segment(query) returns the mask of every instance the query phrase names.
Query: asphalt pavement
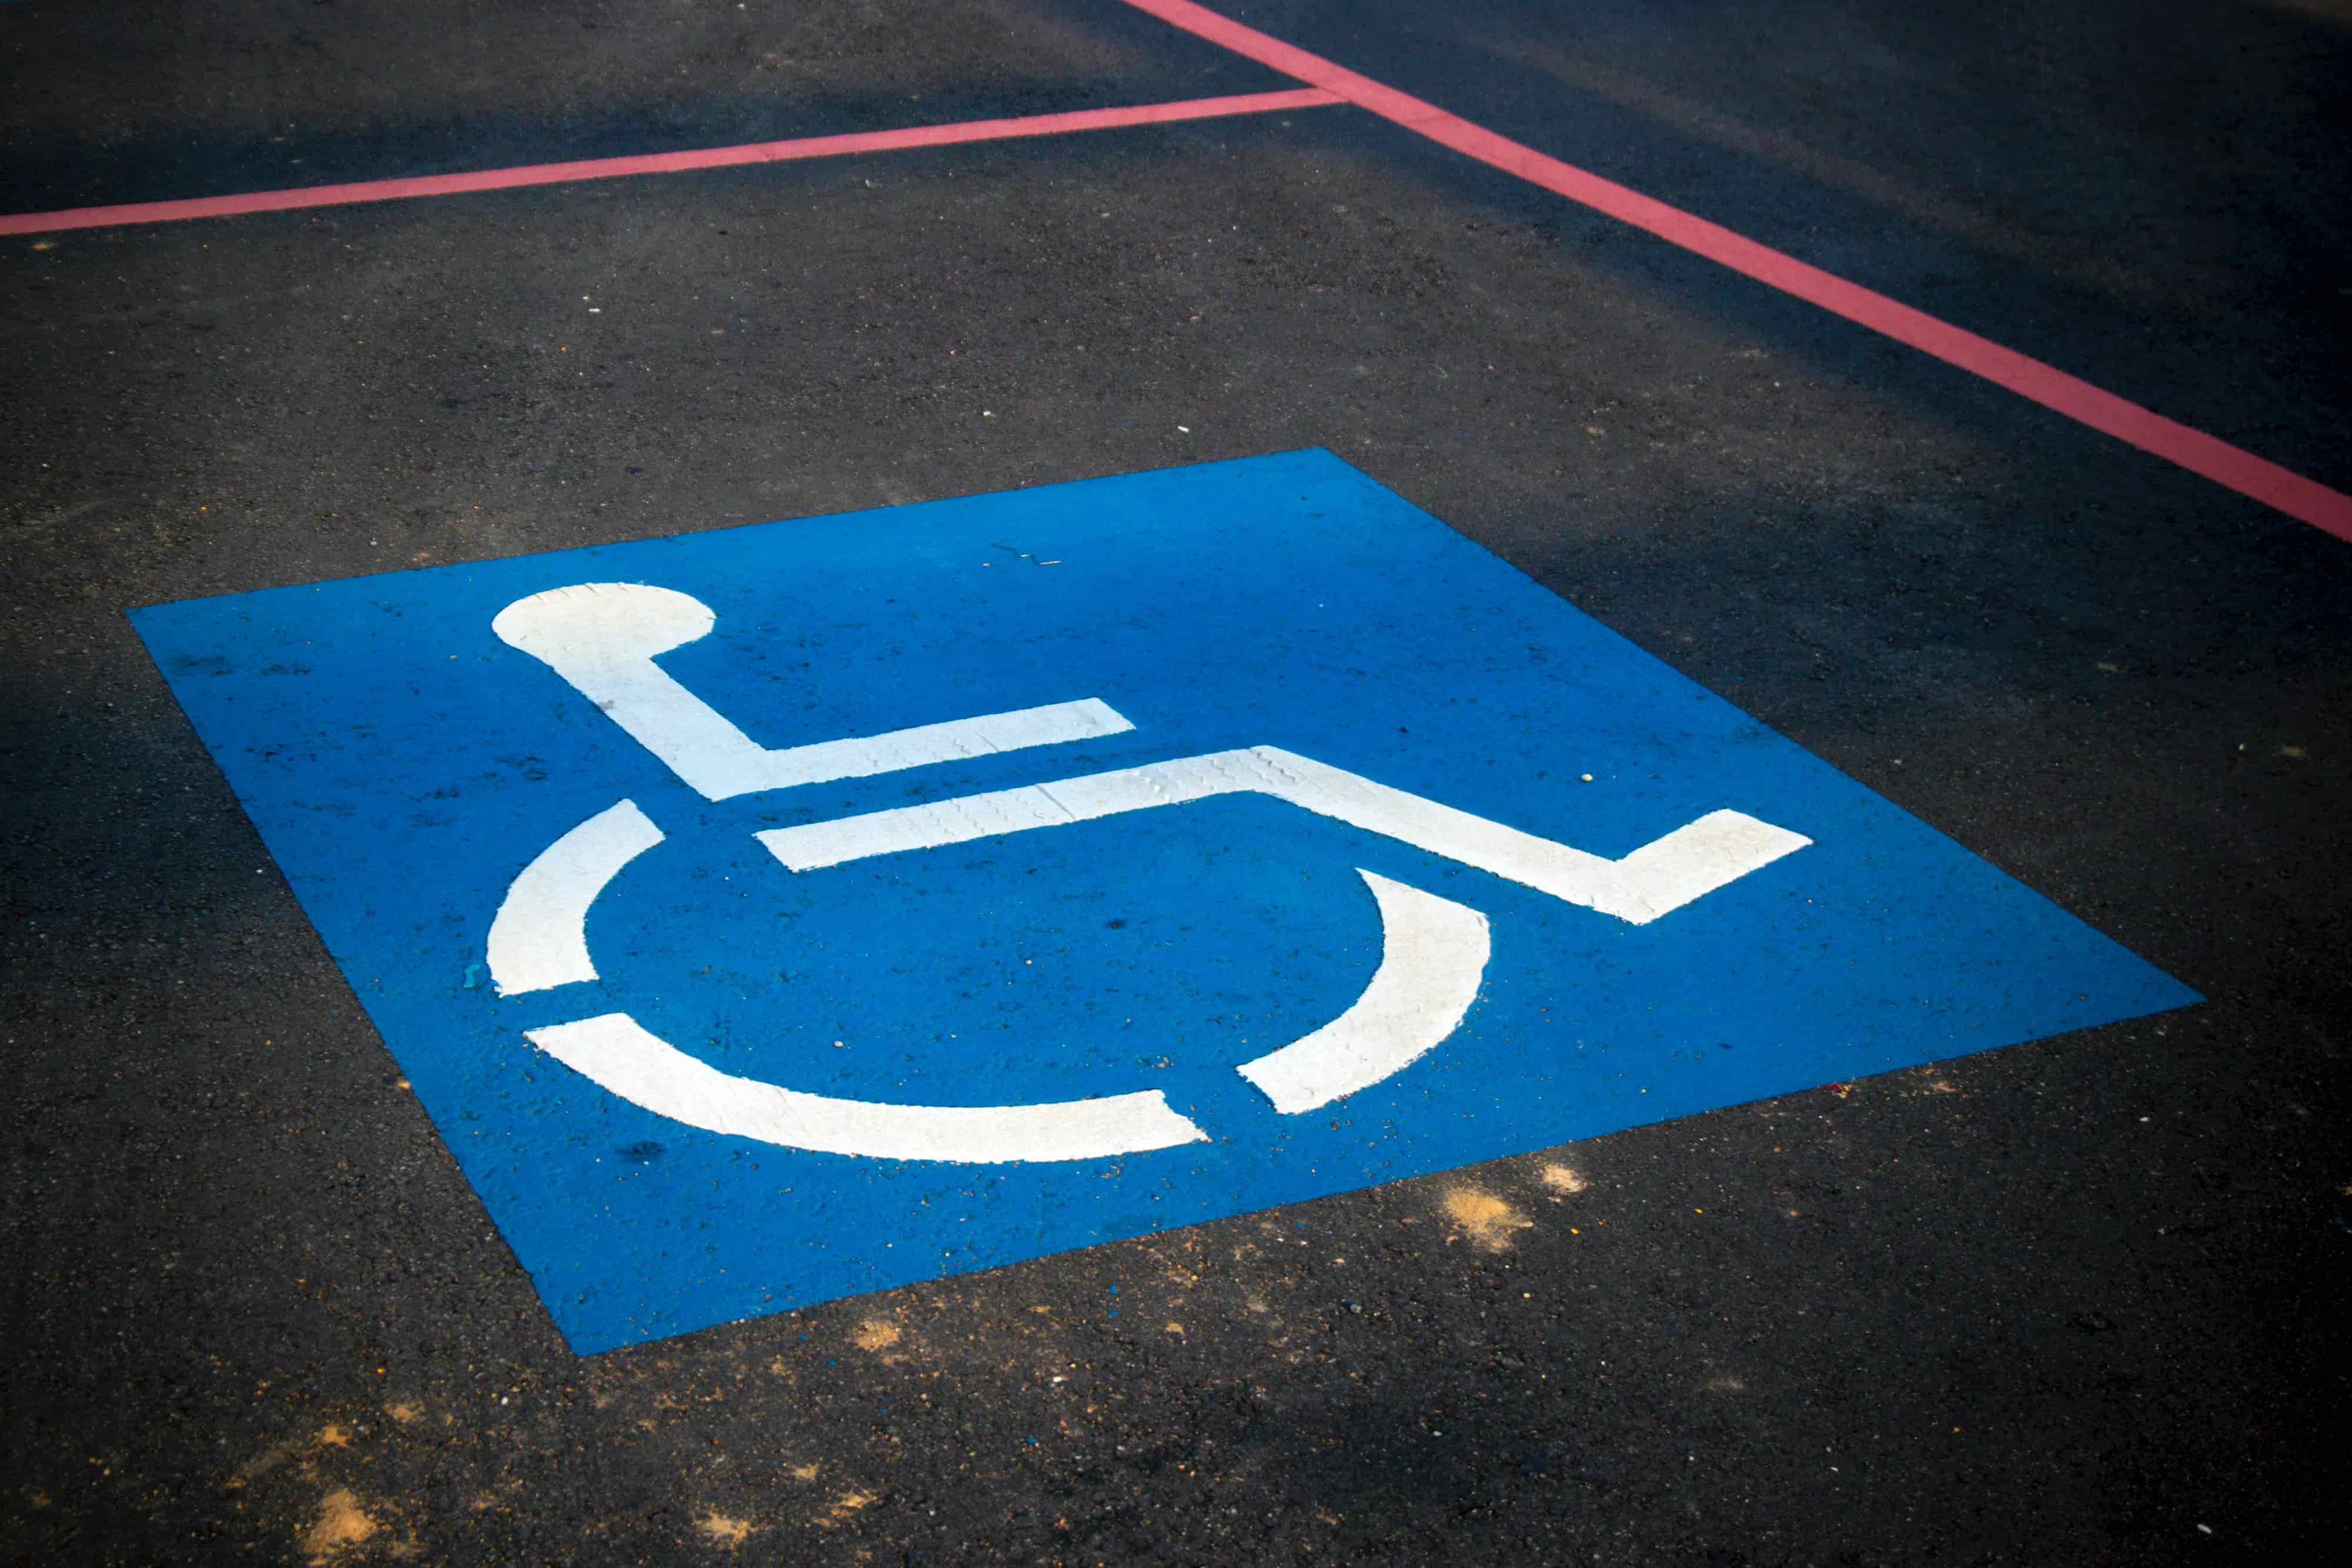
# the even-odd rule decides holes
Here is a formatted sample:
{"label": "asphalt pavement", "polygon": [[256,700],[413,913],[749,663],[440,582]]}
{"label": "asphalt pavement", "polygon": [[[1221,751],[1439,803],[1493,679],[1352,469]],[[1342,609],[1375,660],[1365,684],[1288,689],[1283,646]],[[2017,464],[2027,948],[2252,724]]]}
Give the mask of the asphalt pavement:
{"label": "asphalt pavement", "polygon": [[[5,1306],[0,1306],[0,1562],[2046,1563],[2327,1561],[2345,1543],[2343,1294],[2352,1244],[2345,765],[2352,729],[2352,543],[1344,103],[1169,124],[0,239],[0,540],[5,555]],[[1320,447],[1347,461],[1615,631],[2204,996],[2200,1005],[1305,1203],[580,1356],[569,1346],[124,615],[134,607]],[[2352,10],[2336,0],[2077,6],[1298,4],[1226,14],[1496,131],[1937,316],[2340,490],[2352,487]],[[1109,0],[510,6],[242,1],[121,11],[20,0],[0,7],[0,211],[28,213],[1283,90],[1291,79]]]}

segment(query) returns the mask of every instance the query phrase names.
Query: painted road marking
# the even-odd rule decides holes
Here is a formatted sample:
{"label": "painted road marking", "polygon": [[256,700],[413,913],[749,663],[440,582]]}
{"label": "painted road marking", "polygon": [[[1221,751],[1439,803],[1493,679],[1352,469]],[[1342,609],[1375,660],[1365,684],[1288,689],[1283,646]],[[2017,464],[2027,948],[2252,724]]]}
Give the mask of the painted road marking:
{"label": "painted road marking", "polygon": [[[1308,452],[887,510],[299,587],[140,610],[134,622],[429,1113],[573,1345],[582,1352],[1362,1186],[2183,1004],[2193,995],[2020,884],[1677,674],[1329,455]],[[1055,568],[1003,570],[1011,549]]]}
{"label": "painted road marking", "polygon": [[548,591],[509,605],[491,623],[500,640],[541,660],[693,788],[711,800],[1111,735],[1133,727],[1105,703],[1090,698],[900,729],[875,737],[824,741],[779,749],[763,748],[656,665],[653,658],[708,635],[716,622],[712,612],[690,596],[654,585],[588,582]]}
{"label": "painted road marking", "polygon": [[1456,152],[1595,210],[1948,363],[2340,538],[2352,540],[2352,497],[2192,427],[2178,423],[2048,365],[1686,212],[1556,159],[1189,0],[1123,0],[1163,21],[1313,86]]}
{"label": "painted road marking", "polygon": [[[1257,747],[754,834],[794,873],[1244,792],[1260,793],[1642,925],[1805,846],[1811,841],[1730,810],[1715,811],[1615,862],[1580,852],[1270,747]],[[1098,698],[773,750],[762,748],[653,662],[712,632],[717,615],[691,595],[655,584],[592,581],[543,591],[511,603],[490,622],[499,640],[542,661],[688,786],[712,800],[1123,733],[1135,727]],[[1206,1139],[1153,1092],[1114,1099],[963,1110],[820,1096],[709,1069],[646,1031],[625,1012],[526,1031],[541,1048],[622,1099],[685,1124],[793,1148],[865,1157],[998,1163],[1100,1158]],[[1313,1110],[1386,1079],[1444,1041],[1475,1000],[1490,949],[1484,914],[1359,868],[1381,911],[1381,955],[1371,981],[1339,1019],[1235,1070],[1288,1115]],[[502,996],[597,978],[585,932],[593,904],[628,862],[664,835],[626,800],[567,831],[517,875],[489,926],[486,957]]]}
{"label": "painted road marking", "polygon": [[1208,1134],[1170,1109],[1159,1090],[1081,1101],[968,1108],[867,1102],[807,1093],[720,1072],[643,1030],[630,1016],[617,1013],[525,1031],[531,1041],[567,1066],[631,1103],[675,1123],[788,1148],[866,1158],[982,1164],[1102,1159],[1206,1141]]}
{"label": "painted road marking", "polygon": [[1318,89],[1305,89],[743,144],[724,147],[181,199],[0,215],[0,236],[119,226],[438,196],[993,141],[1017,139],[1309,109],[1339,104],[1339,97]]}
{"label": "painted road marking", "polygon": [[1638,925],[1651,921],[1811,842],[1801,835],[1728,810],[1714,811],[1612,862],[1274,747],[1261,746],[815,824],[763,831],[757,836],[786,867],[800,873],[871,856],[902,853],[1244,792],[1265,795]]}
{"label": "painted road marking", "polygon": [[1428,103],[1185,0],[1124,0],[1162,20],[1313,85],[1295,90],[541,165],[216,196],[0,215],[0,235],[36,234],[462,193],[667,172],[1350,104],[1985,379],[2088,426],[2347,540],[2352,540],[2352,497],[2031,358],[1690,214],[1527,147]]}
{"label": "painted road marking", "polygon": [[1488,921],[1481,912],[1360,869],[1358,873],[1375,897],[1381,919],[1381,955],[1378,967],[1362,993],[1339,1018],[1294,1042],[1240,1065],[1236,1071],[1265,1093],[1278,1112],[1288,1116],[1316,1110],[1395,1075],[1452,1035],[1475,1001],[1491,951]]}
{"label": "painted road marking", "polygon": [[595,899],[633,858],[664,841],[664,835],[632,801],[625,800],[571,829],[538,855],[516,876],[494,916],[486,941],[486,965],[499,995],[515,995],[598,977],[586,941],[585,923]]}

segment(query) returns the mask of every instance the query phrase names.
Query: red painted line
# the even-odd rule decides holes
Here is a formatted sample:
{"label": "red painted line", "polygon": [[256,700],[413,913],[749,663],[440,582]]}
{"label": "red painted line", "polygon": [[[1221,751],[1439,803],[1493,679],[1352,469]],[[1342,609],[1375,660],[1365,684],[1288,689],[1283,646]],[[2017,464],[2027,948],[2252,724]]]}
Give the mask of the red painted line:
{"label": "red painted line", "polygon": [[0,236],[244,214],[838,156],[849,154],[1075,132],[1328,106],[1343,99],[1321,89],[1307,89],[765,142],[698,150],[159,202],[0,215]]}
{"label": "red painted line", "polygon": [[1190,0],[1124,0],[1163,21],[1318,88],[1474,159],[1538,185],[2009,389],[2043,406],[2351,542],[2352,497],[2195,429],[2181,424],[2054,368],[1679,209],[1519,144],[1436,107],[1217,14]]}

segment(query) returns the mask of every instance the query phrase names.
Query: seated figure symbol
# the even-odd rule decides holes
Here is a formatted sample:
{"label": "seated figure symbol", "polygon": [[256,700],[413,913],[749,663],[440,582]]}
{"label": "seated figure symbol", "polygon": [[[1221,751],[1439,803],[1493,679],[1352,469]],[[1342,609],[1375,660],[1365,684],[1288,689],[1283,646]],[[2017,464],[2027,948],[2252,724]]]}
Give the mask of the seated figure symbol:
{"label": "seated figure symbol", "polygon": [[[1269,746],[1254,746],[755,833],[755,838],[793,873],[1246,792],[1265,795],[1634,925],[1654,921],[1810,843],[1810,839],[1734,810],[1716,810],[1611,861]],[[543,591],[511,603],[492,622],[499,638],[544,664],[709,800],[1124,733],[1135,727],[1107,703],[1091,697],[793,747],[763,748],[658,666],[656,656],[708,634],[716,618],[699,600],[670,589],[635,583],[586,583]],[[720,1071],[647,1031],[623,1011],[526,1030],[536,1046],[619,1097],[684,1124],[796,1148],[872,1157],[982,1163],[1099,1158],[1205,1141],[1208,1135],[1153,1091],[1063,1102],[976,1107],[882,1103],[814,1094]],[[1490,952],[1487,917],[1478,910],[1359,868],[1381,924],[1382,956],[1360,996],[1330,1022],[1236,1069],[1286,1115],[1311,1111],[1396,1074],[1453,1034],[1476,998]],[[584,929],[592,904],[625,865],[665,836],[634,802],[624,799],[565,831],[517,874],[489,927],[486,963],[501,997],[597,978]]]}

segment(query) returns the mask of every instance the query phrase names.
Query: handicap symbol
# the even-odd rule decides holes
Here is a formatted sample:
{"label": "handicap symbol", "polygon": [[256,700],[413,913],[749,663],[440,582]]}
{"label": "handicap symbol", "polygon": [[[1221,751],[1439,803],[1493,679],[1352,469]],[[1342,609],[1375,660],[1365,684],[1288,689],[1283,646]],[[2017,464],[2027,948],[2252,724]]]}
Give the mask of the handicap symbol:
{"label": "handicap symbol", "polygon": [[[1265,795],[1636,925],[1650,923],[1812,841],[1736,810],[1717,810],[1612,861],[1267,745],[1201,755],[754,833],[792,873],[1247,792]],[[1102,699],[1088,698],[785,748],[764,748],[659,667],[656,657],[709,634],[717,618],[701,601],[674,590],[636,583],[585,583],[542,591],[509,604],[491,623],[500,640],[541,661],[709,800],[1127,733],[1136,727]],[[1207,1142],[1208,1134],[1152,1091],[1024,1105],[952,1106],[882,1103],[816,1094],[719,1071],[647,1030],[624,1011],[523,1031],[538,1048],[621,1099],[686,1125],[800,1149],[869,1157],[976,1163],[1087,1160]],[[1284,1115],[1305,1113],[1393,1076],[1451,1036],[1475,1000],[1490,954],[1488,918],[1476,909],[1358,868],[1380,917],[1382,956],[1362,993],[1331,1022],[1236,1068]],[[534,993],[598,977],[585,938],[589,909],[622,869],[665,834],[626,798],[563,832],[513,879],[488,932],[486,964],[500,997]]]}

